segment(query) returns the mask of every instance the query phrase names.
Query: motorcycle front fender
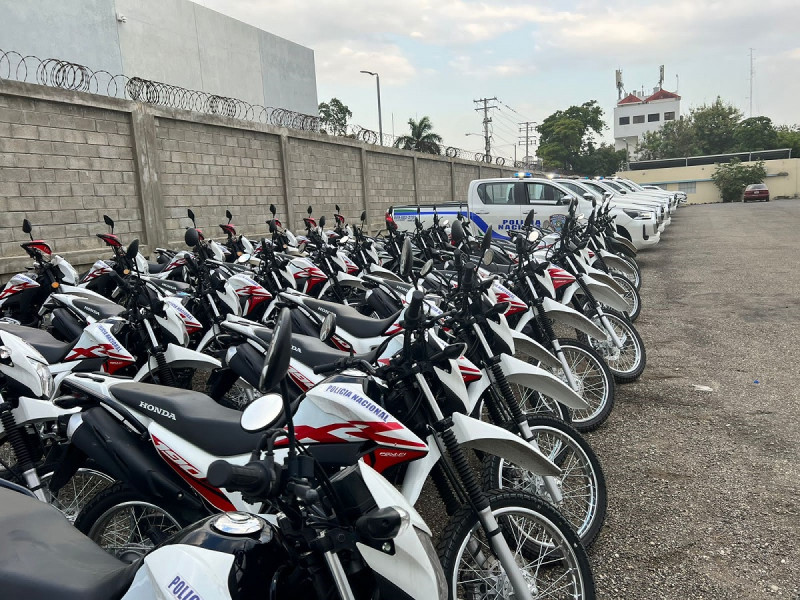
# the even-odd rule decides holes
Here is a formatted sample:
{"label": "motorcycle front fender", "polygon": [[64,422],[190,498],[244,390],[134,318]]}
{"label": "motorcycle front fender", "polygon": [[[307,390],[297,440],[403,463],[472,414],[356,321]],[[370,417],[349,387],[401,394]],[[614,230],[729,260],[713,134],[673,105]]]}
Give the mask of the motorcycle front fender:
{"label": "motorcycle front fender", "polygon": [[557,358],[543,346],[528,336],[516,330],[512,330],[512,335],[514,339],[515,349],[525,353],[546,366],[560,369],[561,365]]}
{"label": "motorcycle front fender", "polygon": [[500,365],[508,382],[532,389],[552,398],[571,409],[584,410],[589,406],[584,399],[558,378],[543,369],[504,354],[500,358]]}
{"label": "motorcycle front fender", "polygon": [[635,277],[636,273],[629,263],[621,259],[614,254],[606,251],[601,250],[600,253],[601,257],[608,267],[620,271],[627,276]]}
{"label": "motorcycle front fender", "polygon": [[585,279],[587,283],[598,282],[611,288],[615,292],[620,295],[624,295],[625,291],[610,275],[593,267],[590,266],[586,267],[588,277]]}
{"label": "motorcycle front fender", "polygon": [[[561,473],[561,469],[540,452],[520,437],[494,425],[486,423],[459,413],[452,413],[453,431],[460,445],[504,458],[523,468],[544,476],[551,475],[556,476]],[[432,469],[442,457],[435,438],[432,434],[426,440],[428,454],[410,463],[401,487],[402,494],[412,505],[416,503]]]}
{"label": "motorcycle front fender", "polygon": [[[583,280],[595,298],[597,300],[603,304],[620,311],[624,312],[630,310],[629,306],[618,292],[610,286],[605,283],[600,281],[592,274]],[[614,281],[614,287],[619,288],[620,286]],[[604,274],[603,275],[612,281],[613,279]]]}
{"label": "motorcycle front fender", "polygon": [[627,239],[618,235],[612,237],[614,243],[618,245],[627,249],[630,256],[635,258],[638,252],[635,246]]}
{"label": "motorcycle front fender", "polygon": [[[219,360],[212,357],[193,350],[172,344],[169,344],[165,352],[165,357],[167,365],[172,368],[192,368],[204,370],[210,370],[218,368],[222,366]],[[155,357],[150,356],[146,364],[142,366],[134,378],[134,381],[141,381],[149,375],[151,371],[155,371],[159,368]]]}
{"label": "motorcycle front fender", "polygon": [[[578,330],[593,338],[600,340],[606,340],[607,334],[584,315],[567,305],[547,298],[543,300],[543,308],[547,317],[553,320],[564,324],[571,328]],[[570,301],[575,290],[573,288],[569,296]],[[576,283],[569,287],[579,288],[578,284]],[[564,302],[568,302],[567,295],[565,294]]]}

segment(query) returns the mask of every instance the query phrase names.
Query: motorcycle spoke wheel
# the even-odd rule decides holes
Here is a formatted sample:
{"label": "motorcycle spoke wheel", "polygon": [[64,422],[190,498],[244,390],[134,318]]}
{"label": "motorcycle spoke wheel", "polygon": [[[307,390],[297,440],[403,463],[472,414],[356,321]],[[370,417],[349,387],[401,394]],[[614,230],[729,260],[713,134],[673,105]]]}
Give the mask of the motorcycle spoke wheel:
{"label": "motorcycle spoke wheel", "polygon": [[[622,314],[615,310],[607,308],[604,312],[610,324],[624,345],[618,349],[611,339],[601,341],[591,338],[589,339],[590,343],[603,357],[615,379],[619,383],[627,383],[638,379],[643,372],[646,365],[646,355],[644,345],[642,340],[632,323]],[[602,322],[595,316],[593,320],[598,326],[602,327]]]}
{"label": "motorcycle spoke wheel", "polygon": [[[584,409],[570,409],[571,420],[570,424],[581,432],[594,430],[607,419],[613,409],[615,390],[614,379],[608,367],[599,354],[589,346],[575,340],[559,339],[560,344],[569,368],[577,384],[576,391],[589,406]],[[569,385],[569,381],[562,369],[549,369],[553,374]]]}
{"label": "motorcycle spoke wheel", "polygon": [[576,430],[556,420],[545,417],[529,417],[529,424],[540,451],[563,470],[556,479],[562,498],[557,502],[548,489],[543,477],[520,467],[500,457],[489,455],[484,459],[483,483],[485,489],[502,489],[524,491],[534,494],[555,508],[566,518],[577,533],[585,547],[589,547],[596,538],[605,519],[607,507],[607,493],[604,475],[599,460],[589,445]]}
{"label": "motorcycle spoke wheel", "polygon": [[[594,599],[594,584],[586,552],[575,533],[564,519],[555,510],[529,494],[517,492],[489,492],[490,507],[532,596],[538,600],[553,599]],[[514,597],[514,591],[500,562],[495,556],[487,537],[471,507],[463,507],[452,517],[440,540],[438,551],[449,586],[449,598],[454,599],[490,599]]]}
{"label": "motorcycle spoke wheel", "polygon": [[[73,524],[84,505],[97,494],[114,483],[114,479],[97,470],[81,468],[73,476],[55,495],[48,492],[49,502],[59,510]],[[52,476],[52,472],[40,476],[41,483],[46,488]]]}
{"label": "motorcycle spoke wheel", "polygon": [[157,506],[143,501],[130,501],[114,506],[101,516],[89,532],[88,537],[111,554],[126,562],[132,562],[145,555],[164,539],[180,530],[180,525],[169,513]]}

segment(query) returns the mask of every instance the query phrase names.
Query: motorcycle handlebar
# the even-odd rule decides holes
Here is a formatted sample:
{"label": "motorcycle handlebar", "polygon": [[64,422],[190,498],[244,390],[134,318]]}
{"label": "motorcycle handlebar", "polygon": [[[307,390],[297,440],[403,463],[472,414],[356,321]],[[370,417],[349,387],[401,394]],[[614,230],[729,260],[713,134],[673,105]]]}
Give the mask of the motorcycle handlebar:
{"label": "motorcycle handlebar", "polygon": [[235,465],[223,460],[215,460],[209,467],[206,478],[209,484],[218,488],[223,488],[233,492],[237,491],[252,496],[267,496],[275,478],[274,473],[261,461],[251,462],[244,466]]}

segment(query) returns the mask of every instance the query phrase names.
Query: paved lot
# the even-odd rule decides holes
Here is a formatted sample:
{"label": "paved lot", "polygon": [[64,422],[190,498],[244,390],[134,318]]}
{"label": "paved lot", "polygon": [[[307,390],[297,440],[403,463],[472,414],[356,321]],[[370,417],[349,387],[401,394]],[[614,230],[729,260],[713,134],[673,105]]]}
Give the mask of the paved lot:
{"label": "paved lot", "polygon": [[[648,353],[648,367],[640,382],[618,388],[617,405],[607,424],[589,438],[603,461],[609,488],[609,517],[592,554],[599,598],[708,598],[719,599],[800,598],[800,363],[800,201],[786,200],[767,203],[690,206],[679,210],[658,246],[639,255],[643,271],[643,312],[637,323]],[[712,387],[714,392],[694,391],[693,384]]]}

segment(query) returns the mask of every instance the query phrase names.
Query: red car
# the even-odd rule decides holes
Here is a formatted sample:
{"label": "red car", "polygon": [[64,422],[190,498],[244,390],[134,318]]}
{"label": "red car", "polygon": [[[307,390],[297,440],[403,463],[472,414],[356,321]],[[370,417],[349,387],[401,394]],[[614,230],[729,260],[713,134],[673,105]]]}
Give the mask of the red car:
{"label": "red car", "polygon": [[751,184],[746,187],[743,197],[743,201],[746,202],[750,200],[757,201],[769,201],[769,191],[767,186],[761,182],[757,184]]}

